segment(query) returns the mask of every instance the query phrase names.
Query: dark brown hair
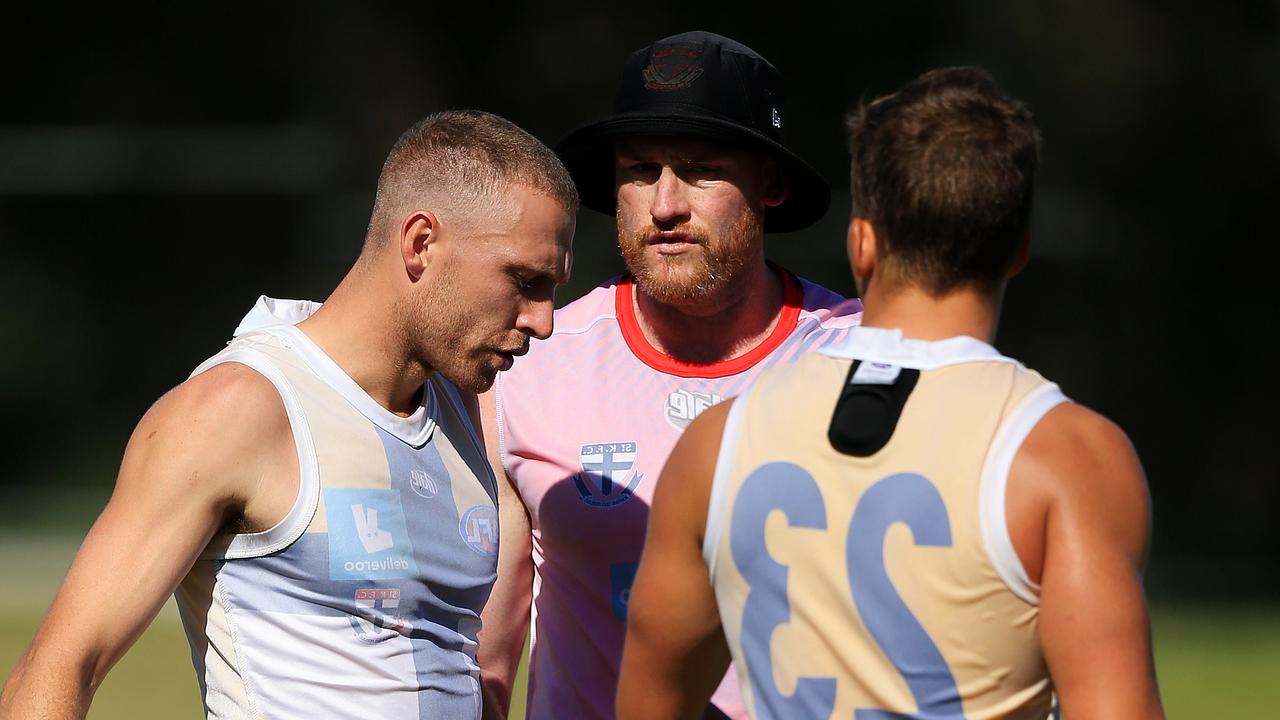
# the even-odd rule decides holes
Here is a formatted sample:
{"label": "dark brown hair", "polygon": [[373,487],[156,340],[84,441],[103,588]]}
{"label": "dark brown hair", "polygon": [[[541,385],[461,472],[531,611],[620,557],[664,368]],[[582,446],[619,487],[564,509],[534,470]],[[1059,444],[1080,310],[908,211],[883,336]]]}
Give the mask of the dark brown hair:
{"label": "dark brown hair", "polygon": [[847,118],[851,157],[851,186],[855,216],[869,220],[876,232],[880,256],[890,258],[903,278],[937,297],[961,286],[975,286],[984,291],[995,290],[1010,269],[1029,224],[1040,137],[1026,106],[1003,93],[986,72],[969,66],[929,71],[898,91],[855,109]]}

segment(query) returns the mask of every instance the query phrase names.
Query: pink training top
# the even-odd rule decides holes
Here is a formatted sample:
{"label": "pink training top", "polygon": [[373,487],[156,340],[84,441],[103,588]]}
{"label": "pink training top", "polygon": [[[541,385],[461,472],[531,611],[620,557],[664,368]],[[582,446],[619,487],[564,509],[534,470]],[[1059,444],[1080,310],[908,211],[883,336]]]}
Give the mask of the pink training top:
{"label": "pink training top", "polygon": [[[698,413],[725,398],[737,395],[763,370],[807,352],[841,341],[860,318],[861,304],[782,271],[785,303],[775,330],[762,344],[743,356],[714,364],[688,364],[657,351],[645,338],[634,315],[631,278],[615,278],[555,313],[555,332],[547,341],[533,343],[528,355],[498,377],[496,391],[501,460],[529,510],[535,568],[533,623],[527,718],[612,718],[623,645],[628,596],[643,546],[648,513],[656,480],[680,433]],[[712,701],[731,718],[747,718],[732,669]]]}

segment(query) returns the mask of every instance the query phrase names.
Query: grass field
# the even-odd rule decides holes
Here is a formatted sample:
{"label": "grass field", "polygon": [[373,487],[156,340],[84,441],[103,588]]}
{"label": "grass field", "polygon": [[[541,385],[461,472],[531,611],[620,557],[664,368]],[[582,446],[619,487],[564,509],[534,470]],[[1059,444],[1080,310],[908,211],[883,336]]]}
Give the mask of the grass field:
{"label": "grass field", "polygon": [[[1172,718],[1258,719],[1276,717],[1280,702],[1280,605],[1215,605],[1157,602],[1152,612],[1157,666],[1167,714]],[[202,717],[197,688],[181,626],[171,600],[163,613],[107,679],[98,694],[89,717],[96,720],[154,718],[166,720]],[[77,539],[34,537],[26,534],[0,538],[0,678],[6,678],[28,642],[76,548]],[[523,718],[523,708],[519,702],[511,717]],[[517,690],[517,697],[523,697],[523,683]]]}

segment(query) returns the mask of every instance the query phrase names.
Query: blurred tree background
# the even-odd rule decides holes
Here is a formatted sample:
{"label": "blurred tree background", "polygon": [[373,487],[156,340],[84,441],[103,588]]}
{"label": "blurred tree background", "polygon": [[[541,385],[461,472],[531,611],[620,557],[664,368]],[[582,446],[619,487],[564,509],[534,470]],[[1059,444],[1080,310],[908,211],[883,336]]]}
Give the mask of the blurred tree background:
{"label": "blurred tree background", "polygon": [[[0,526],[9,537],[66,526],[81,534],[108,494],[129,431],[151,402],[221,346],[258,294],[322,300],[349,266],[361,243],[381,162],[400,131],[428,112],[473,106],[506,116],[551,144],[571,128],[607,113],[625,56],[659,37],[694,28],[729,34],[768,57],[789,79],[788,142],[832,181],[834,207],[818,227],[768,240],[769,254],[798,273],[847,293],[853,290],[842,246],[849,205],[842,116],[855,103],[893,90],[930,67],[982,65],[1035,112],[1045,139],[1034,221],[1033,263],[1010,287],[998,346],[1060,383],[1068,395],[1111,416],[1129,433],[1147,468],[1155,507],[1155,534],[1148,586],[1155,598],[1245,599],[1275,606],[1280,586],[1280,466],[1275,449],[1280,376],[1265,369],[1276,309],[1274,270],[1263,258],[1280,189],[1280,1],[1167,3],[980,0],[963,3],[609,4],[568,0],[553,4],[404,3],[160,3],[8,6],[0,26],[4,86],[0,109],[0,450]],[[584,211],[580,220],[573,281],[557,298],[565,303],[621,268],[609,218]]]}

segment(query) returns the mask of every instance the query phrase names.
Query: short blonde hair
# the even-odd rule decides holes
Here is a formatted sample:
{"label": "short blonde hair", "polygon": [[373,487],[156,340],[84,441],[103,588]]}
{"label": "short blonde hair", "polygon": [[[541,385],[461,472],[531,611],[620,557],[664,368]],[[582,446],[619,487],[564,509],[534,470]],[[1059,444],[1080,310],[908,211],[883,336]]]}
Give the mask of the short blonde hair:
{"label": "short blonde hair", "polygon": [[379,178],[367,243],[400,213],[423,207],[424,202],[435,206],[431,209],[454,213],[461,220],[502,207],[507,189],[514,184],[523,185],[545,194],[556,201],[571,215],[576,212],[579,202],[577,190],[568,172],[556,154],[535,137],[504,118],[482,111],[465,110],[435,113],[417,122],[400,136],[385,161]]}

